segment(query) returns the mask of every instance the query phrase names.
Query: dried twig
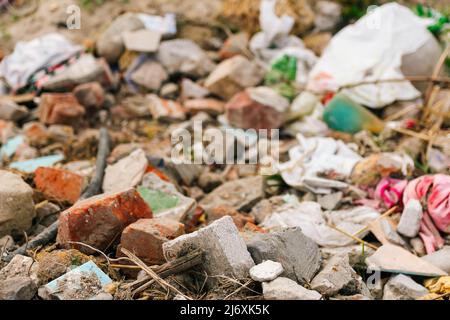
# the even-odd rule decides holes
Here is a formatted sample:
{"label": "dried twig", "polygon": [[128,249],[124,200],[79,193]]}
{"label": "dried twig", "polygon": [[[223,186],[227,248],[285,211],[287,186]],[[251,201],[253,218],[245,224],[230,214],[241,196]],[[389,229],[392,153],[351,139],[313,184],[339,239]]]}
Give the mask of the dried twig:
{"label": "dried twig", "polygon": [[[432,78],[437,78],[441,72],[441,71],[450,52],[450,46],[447,46],[445,50],[442,53],[436,65],[432,75]],[[426,109],[430,106],[428,106],[433,89],[434,84],[436,83],[430,83],[425,96],[425,107]]]}
{"label": "dried twig", "polygon": [[378,247],[359,238],[354,236],[343,230],[335,226],[330,225],[331,228],[354,240],[362,244],[366,245],[371,248],[377,251]]}
{"label": "dried twig", "polygon": [[153,278],[155,282],[156,282],[162,287],[168,290],[170,290],[169,289],[173,291],[177,294],[181,295],[187,299],[192,300],[191,298],[185,295],[176,288],[164,280],[141,260],[135,255],[130,251],[124,248],[121,248],[121,251],[137,265],[143,269],[149,276]]}
{"label": "dried twig", "polygon": [[[388,210],[380,216],[373,221],[377,221],[382,219],[390,215],[396,211],[397,207],[396,205]],[[366,226],[355,233],[353,235],[354,237],[358,237],[361,234],[369,229],[369,227],[368,225]]]}
{"label": "dried twig", "polygon": [[[184,256],[152,269],[162,278],[165,278],[172,275],[188,270],[197,265],[201,264],[203,260],[203,251],[199,249],[194,251],[193,251]],[[138,288],[133,290],[132,294],[133,296],[149,288],[155,281],[150,277],[148,276],[143,279],[141,279],[130,284],[129,287],[132,288],[138,286]]]}

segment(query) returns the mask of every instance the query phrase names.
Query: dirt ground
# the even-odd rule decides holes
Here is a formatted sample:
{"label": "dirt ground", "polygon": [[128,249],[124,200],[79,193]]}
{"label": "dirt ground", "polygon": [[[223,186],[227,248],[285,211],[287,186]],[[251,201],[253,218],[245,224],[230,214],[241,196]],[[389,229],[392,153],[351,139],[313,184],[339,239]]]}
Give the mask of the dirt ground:
{"label": "dirt ground", "polygon": [[[7,54],[12,50],[17,41],[29,40],[53,31],[57,31],[75,42],[80,43],[94,39],[120,14],[127,11],[143,12],[153,14],[161,14],[172,12],[200,25],[211,24],[217,21],[221,14],[223,3],[228,0],[109,0],[100,5],[90,5],[82,4],[95,1],[77,0],[29,0],[40,4],[38,8],[30,14],[23,16],[18,16],[7,11],[0,14],[0,49]],[[69,30],[64,27],[68,16],[65,9],[72,4],[80,5],[81,11],[81,30]],[[407,0],[400,1],[408,4],[425,3],[441,9],[450,8],[450,2],[446,0]],[[358,1],[350,0],[340,0],[345,6],[363,2],[369,4],[376,2],[371,0]],[[309,0],[313,5],[316,0]]]}

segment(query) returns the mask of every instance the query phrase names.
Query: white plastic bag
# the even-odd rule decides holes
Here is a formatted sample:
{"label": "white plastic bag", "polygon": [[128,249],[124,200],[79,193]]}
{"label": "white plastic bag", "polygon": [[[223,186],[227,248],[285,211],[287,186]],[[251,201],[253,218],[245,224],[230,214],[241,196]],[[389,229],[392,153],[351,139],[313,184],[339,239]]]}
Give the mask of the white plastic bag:
{"label": "white plastic bag", "polygon": [[[308,88],[316,92],[331,91],[336,91],[344,86],[357,84],[361,82],[405,78],[400,70],[403,56],[414,53],[428,41],[433,40],[433,36],[426,27],[427,21],[417,17],[410,9],[395,3],[389,3],[373,10],[353,25],[348,26],[335,35],[322,56],[309,74]],[[402,82],[388,82],[377,84],[367,84],[344,90],[346,95],[355,101],[372,108],[379,108],[398,100],[410,100],[420,97],[420,92],[408,81]]]}
{"label": "white plastic bag", "polygon": [[29,79],[34,73],[43,68],[58,64],[63,61],[68,59],[77,53],[83,50],[81,46],[76,46],[72,44],[63,36],[55,33],[51,33],[27,42],[21,42],[17,43],[14,52],[10,55],[4,58],[0,65],[0,77],[3,76],[9,85],[14,90],[20,89],[26,85]]}

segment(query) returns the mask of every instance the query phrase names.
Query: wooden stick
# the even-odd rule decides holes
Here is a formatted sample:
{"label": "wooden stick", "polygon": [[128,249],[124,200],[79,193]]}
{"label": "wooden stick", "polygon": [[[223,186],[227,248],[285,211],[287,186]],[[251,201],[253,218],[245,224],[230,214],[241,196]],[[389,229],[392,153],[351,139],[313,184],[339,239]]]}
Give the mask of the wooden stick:
{"label": "wooden stick", "polygon": [[[188,254],[173,261],[168,262],[165,264],[155,268],[155,272],[162,278],[165,278],[172,275],[188,270],[197,265],[201,264],[203,260],[203,251],[199,249],[188,253]],[[145,278],[130,284],[130,287],[136,287],[134,286],[139,285],[138,289],[133,290],[132,294],[133,296],[145,290],[151,286],[155,281],[150,277],[148,276]]]}
{"label": "wooden stick", "polygon": [[[450,52],[450,46],[447,46],[445,50],[442,53],[434,69],[432,76],[432,78],[434,78],[438,77],[441,71]],[[425,108],[428,108],[428,104],[429,104],[431,94],[433,90],[434,83],[430,83],[426,93],[425,100]]]}
{"label": "wooden stick", "polygon": [[[373,221],[377,221],[382,219],[390,215],[396,211],[397,207],[396,205],[388,210],[380,216]],[[357,237],[361,234],[369,229],[369,227],[368,225],[366,226],[360,230],[353,234],[353,236]]]}
{"label": "wooden stick", "polygon": [[400,133],[418,138],[423,140],[428,141],[432,138],[431,137],[425,134],[402,128],[395,128],[395,127],[391,129]]}
{"label": "wooden stick", "polygon": [[330,225],[331,228],[343,234],[352,239],[373,249],[376,250],[378,249],[378,247],[363,240],[350,234],[343,230],[338,228],[335,226]]}
{"label": "wooden stick", "polygon": [[189,300],[193,300],[191,298],[183,294],[183,293],[173,286],[160,277],[159,278],[158,274],[149,267],[146,264],[130,251],[125,248],[121,248],[121,251],[137,265],[143,269],[149,276],[153,278],[153,280],[159,284],[159,285],[167,290],[171,290]]}

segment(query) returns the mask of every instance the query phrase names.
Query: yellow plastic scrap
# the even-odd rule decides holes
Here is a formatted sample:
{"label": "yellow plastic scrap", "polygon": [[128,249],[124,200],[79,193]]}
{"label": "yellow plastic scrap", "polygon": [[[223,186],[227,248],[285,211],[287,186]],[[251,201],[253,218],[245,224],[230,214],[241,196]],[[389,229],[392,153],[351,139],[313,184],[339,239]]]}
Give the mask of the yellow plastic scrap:
{"label": "yellow plastic scrap", "polygon": [[424,282],[424,286],[428,289],[430,293],[421,299],[426,300],[443,300],[444,297],[446,297],[450,296],[450,276],[442,276],[444,277],[432,278],[434,279],[429,279]]}

